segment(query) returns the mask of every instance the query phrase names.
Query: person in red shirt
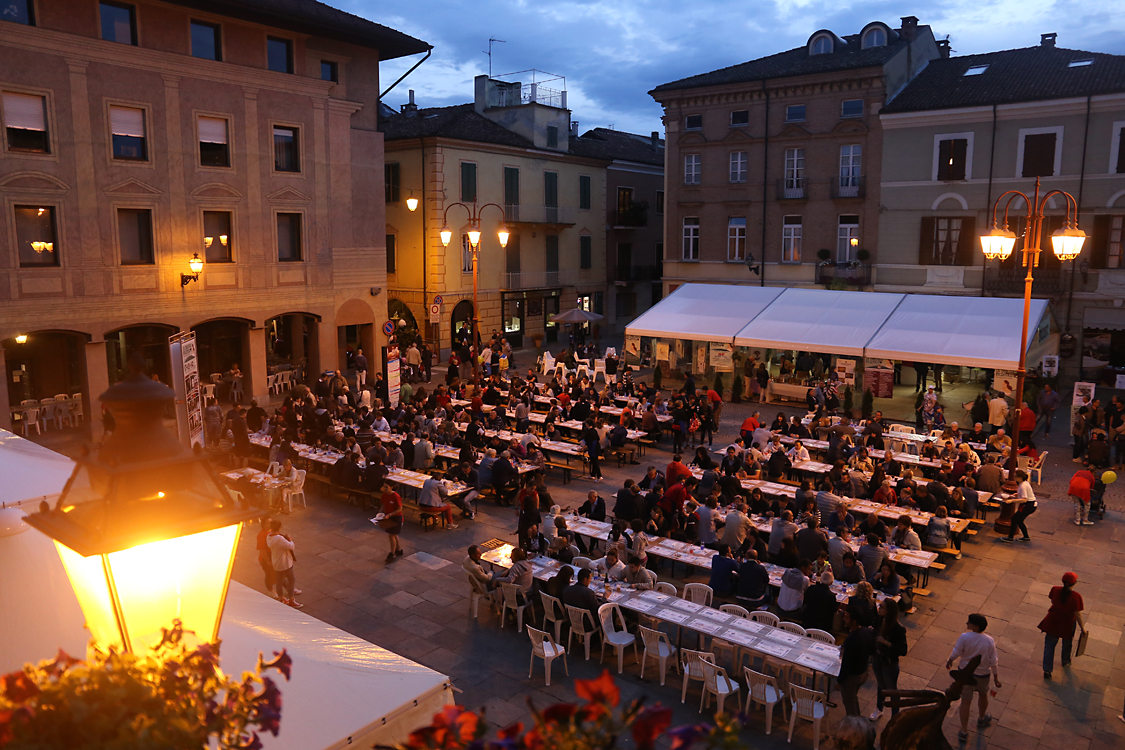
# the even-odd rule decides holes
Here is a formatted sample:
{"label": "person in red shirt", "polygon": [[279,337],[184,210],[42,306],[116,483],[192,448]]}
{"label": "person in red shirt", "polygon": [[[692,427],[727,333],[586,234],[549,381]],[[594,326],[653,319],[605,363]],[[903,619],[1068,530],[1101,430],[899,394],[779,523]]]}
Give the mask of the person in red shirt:
{"label": "person in red shirt", "polygon": [[673,484],[692,477],[690,469],[682,463],[682,456],[679,454],[675,454],[672,461],[667,467],[665,473],[666,484],[669,488]]}
{"label": "person in red shirt", "polygon": [[740,433],[742,438],[749,444],[751,443],[753,432],[760,427],[760,422],[756,417],[757,411],[755,414],[746,418],[742,424]]}
{"label": "person in red shirt", "polygon": [[399,539],[404,519],[401,497],[389,483],[383,485],[380,500],[384,517],[378,524],[388,535],[390,543],[390,551],[385,562],[390,563],[404,554]]}
{"label": "person in red shirt", "polygon": [[1047,614],[1037,627],[1045,634],[1043,661],[1044,679],[1051,679],[1056,645],[1060,639],[1063,643],[1062,664],[1064,668],[1070,666],[1073,637],[1080,614],[1084,607],[1081,595],[1072,590],[1078,579],[1074,572],[1067,572],[1062,577],[1063,586],[1054,586],[1049,593],[1051,605]]}
{"label": "person in red shirt", "polygon": [[723,399],[721,395],[713,389],[709,389],[706,394],[708,400],[712,406],[714,416],[714,420],[717,426],[719,422],[723,406]]}
{"label": "person in red shirt", "polygon": [[276,574],[272,561],[272,554],[267,543],[267,539],[272,518],[264,515],[260,520],[261,528],[257,536],[256,547],[258,554],[259,563],[263,569],[265,576],[265,584],[268,593],[273,596],[276,583]]}
{"label": "person in red shirt", "polygon": [[1026,402],[1023,402],[1020,410],[1019,427],[1019,441],[1021,445],[1028,443],[1035,428],[1037,420],[1037,416],[1030,408]]}
{"label": "person in red shirt", "polygon": [[664,494],[659,502],[659,506],[663,512],[665,518],[671,518],[679,515],[686,502],[691,499],[690,489],[698,482],[692,476],[683,481],[673,484]]}
{"label": "person in red shirt", "polygon": [[1068,493],[1075,504],[1075,525],[1094,525],[1088,518],[1088,513],[1091,497],[1091,491],[1095,484],[1096,480],[1093,474],[1089,470],[1083,469],[1075,473],[1069,484]]}
{"label": "person in red shirt", "polygon": [[622,410],[619,419],[619,424],[627,427],[631,425],[634,414],[630,406],[626,405]]}

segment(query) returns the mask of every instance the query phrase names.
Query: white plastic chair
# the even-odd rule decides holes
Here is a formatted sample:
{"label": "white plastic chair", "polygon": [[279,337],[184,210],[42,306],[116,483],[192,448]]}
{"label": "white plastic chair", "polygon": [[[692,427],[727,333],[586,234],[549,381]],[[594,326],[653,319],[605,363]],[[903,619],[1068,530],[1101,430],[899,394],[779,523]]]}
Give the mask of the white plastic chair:
{"label": "white plastic chair", "polygon": [[230,396],[232,402],[240,403],[243,397],[243,382],[242,378],[234,378],[231,383]]}
{"label": "white plastic chair", "polygon": [[679,593],[674,584],[665,582],[659,582],[655,584],[655,590],[659,593],[674,597],[679,597]]}
{"label": "white plastic chair", "polygon": [[686,583],[683,593],[683,598],[696,604],[710,607],[713,599],[713,591],[709,585],[701,583]]}
{"label": "white plastic chair", "polygon": [[211,373],[209,377],[212,384],[218,384],[222,379],[222,373]]}
{"label": "white plastic chair", "polygon": [[24,411],[24,435],[28,436],[32,425],[36,430],[37,434],[42,435],[42,429],[40,421],[40,408],[29,408]]}
{"label": "white plastic chair", "polygon": [[68,394],[63,393],[61,394],[56,394],[54,397],[56,402],[64,401],[68,401],[70,398]]}
{"label": "white plastic chair", "polygon": [[38,419],[41,425],[45,428],[49,428],[55,421],[55,415],[56,405],[53,398],[45,398],[41,400],[41,405],[38,414]]}
{"label": "white plastic chair", "polygon": [[544,629],[547,629],[547,623],[553,623],[554,627],[554,636],[556,641],[561,640],[561,634],[562,626],[566,623],[565,611],[560,600],[547,594],[546,592],[540,591],[541,598],[544,609]]}
{"label": "white plastic chair", "polygon": [[788,741],[792,743],[792,738],[798,717],[813,722],[813,750],[818,750],[819,746],[821,720],[825,717],[827,709],[827,697],[822,693],[791,684],[789,688],[789,694],[793,707],[790,722]]}
{"label": "white plastic chair", "polygon": [[470,612],[474,620],[479,618],[479,603],[483,599],[491,605],[494,605],[494,598],[492,593],[478,580],[471,575],[467,575],[470,585]]}
{"label": "white plastic chair", "polygon": [[[647,659],[651,657],[657,660],[660,676],[660,685],[664,685],[667,671],[668,659],[676,654],[677,650],[670,642],[666,634],[660,631],[642,626],[638,626],[644,647],[641,662],[641,679],[643,680]],[[677,660],[676,665],[679,671],[679,664]]]}
{"label": "white plastic chair", "polygon": [[[723,654],[727,654],[736,670],[741,661],[741,647],[718,637],[712,636],[711,649],[716,656],[717,660],[721,659]],[[719,607],[720,612],[727,614],[732,614],[740,617],[747,618],[749,613],[746,609],[738,605],[730,604],[724,604]]]}
{"label": "white plastic chair", "polygon": [[1037,461],[1030,462],[1026,470],[1029,476],[1035,475],[1036,484],[1041,485],[1042,472],[1048,452],[1049,451],[1043,451],[1040,455]]}
{"label": "white plastic chair", "polygon": [[579,556],[572,559],[571,565],[578,569],[593,569],[592,561],[589,557]]}
{"label": "white plastic chair", "polygon": [[[572,643],[574,638],[578,637],[580,644],[585,646],[585,659],[589,661],[591,643],[592,639],[598,632],[597,624],[593,622],[592,614],[586,609],[565,605],[571,629],[571,634],[568,642],[568,646]],[[589,622],[590,627],[586,628]]]}
{"label": "white plastic chair", "polygon": [[561,657],[568,677],[569,675],[565,649],[557,644],[549,633],[536,629],[528,625],[527,630],[532,643],[532,652],[529,670],[529,679],[532,675],[535,656],[544,659],[545,673],[545,685],[550,686],[551,666],[554,659]]}
{"label": "white plastic chair", "polygon": [[605,359],[594,359],[594,371],[590,382],[596,382],[599,372],[602,376],[604,381],[608,382],[608,377],[606,373],[605,363]]}
{"label": "white plastic chair", "polygon": [[781,619],[776,615],[772,613],[764,611],[756,611],[750,613],[750,619],[754,621],[774,627],[777,627]]}
{"label": "white plastic chair", "polygon": [[701,697],[700,712],[709,705],[709,698],[714,694],[718,708],[718,712],[723,712],[726,698],[734,694],[737,705],[739,701],[737,697],[739,690],[738,684],[727,676],[725,669],[707,661],[701,661],[700,665],[704,675],[704,683]]}
{"label": "white plastic chair", "polygon": [[781,630],[798,635],[802,637],[806,636],[806,632],[804,628],[796,623],[788,622],[781,622],[778,626]]}
{"label": "white plastic chair", "polygon": [[297,477],[292,486],[283,489],[283,501],[286,505],[288,510],[292,513],[292,505],[294,497],[299,497],[302,506],[307,508],[307,504],[303,488],[305,483],[306,475],[306,470],[296,470]]}
{"label": "white plastic chair", "polygon": [[20,405],[25,407],[28,406],[38,406],[40,402],[36,399],[28,399],[20,401]]}
{"label": "white plastic chair", "polygon": [[[623,662],[625,649],[631,645],[634,650],[634,658],[639,660],[636,642],[636,636],[628,631],[624,617],[618,605],[611,603],[607,603],[599,606],[599,618],[602,629],[602,640],[600,661],[604,659],[604,652],[607,645],[611,645],[616,651],[618,663],[618,674],[623,674]],[[620,624],[620,631],[616,628]]]}
{"label": "white plastic chair", "polygon": [[212,384],[205,384],[201,386],[202,393],[205,403],[214,397],[216,385]]}
{"label": "white plastic chair", "polygon": [[895,432],[909,434],[916,434],[916,429],[914,426],[899,424],[892,424],[889,429],[889,432]]}
{"label": "white plastic chair", "polygon": [[765,731],[767,735],[771,733],[774,709],[777,704],[781,702],[784,718],[786,710],[786,705],[783,699],[783,695],[775,679],[768,675],[753,670],[748,667],[743,670],[747,691],[744,712],[749,714],[753,705],[758,704],[764,706],[765,714]]}
{"label": "white plastic chair", "polygon": [[523,630],[523,616],[527,603],[520,604],[520,588],[514,584],[508,583],[501,583],[502,597],[503,601],[501,613],[501,628],[503,628],[506,621],[506,614],[509,609],[515,612],[517,623],[517,631]]}
{"label": "white plastic chair", "polygon": [[941,438],[945,431],[941,429],[933,429],[929,431],[928,436],[931,438]]}
{"label": "white plastic chair", "polygon": [[544,352],[542,363],[541,372],[543,376],[546,376],[550,371],[554,369],[556,365],[556,361],[550,353],[551,352]]}
{"label": "white plastic chair", "polygon": [[267,468],[267,474],[272,477],[276,477],[280,470],[280,462],[274,461],[270,462]]}
{"label": "white plastic chair", "polygon": [[71,395],[71,415],[76,425],[82,421],[84,417],[84,411],[82,395],[81,393]]}
{"label": "white plastic chair", "polygon": [[278,393],[278,376],[274,374],[269,374],[267,377],[267,393],[272,394]]}
{"label": "white plastic chair", "polygon": [[686,697],[689,685],[692,680],[703,682],[705,678],[702,665],[704,661],[714,664],[714,655],[706,652],[683,649],[680,653],[683,678],[683,685],[681,702],[686,704]]}
{"label": "white plastic chair", "polygon": [[74,422],[71,413],[71,403],[69,400],[57,401],[54,406],[54,420],[56,428],[61,430],[64,422],[69,426],[74,426]]}
{"label": "white plastic chair", "polygon": [[818,629],[807,629],[805,633],[806,636],[814,640],[827,644],[836,645],[835,637],[831,633]]}

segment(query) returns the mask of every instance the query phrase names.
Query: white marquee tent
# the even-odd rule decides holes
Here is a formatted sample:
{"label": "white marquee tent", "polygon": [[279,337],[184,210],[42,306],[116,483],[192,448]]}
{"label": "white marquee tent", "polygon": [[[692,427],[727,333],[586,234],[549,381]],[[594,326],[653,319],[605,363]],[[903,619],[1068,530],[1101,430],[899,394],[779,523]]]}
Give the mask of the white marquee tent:
{"label": "white marquee tent", "polygon": [[[997,369],[1017,369],[1024,300],[1016,298],[894,294],[799,288],[778,288],[708,284],[683,284],[627,327],[625,335],[729,343],[738,346],[770,348]],[[1036,333],[1049,310],[1046,300],[1032,299],[1027,348],[1039,343]]]}

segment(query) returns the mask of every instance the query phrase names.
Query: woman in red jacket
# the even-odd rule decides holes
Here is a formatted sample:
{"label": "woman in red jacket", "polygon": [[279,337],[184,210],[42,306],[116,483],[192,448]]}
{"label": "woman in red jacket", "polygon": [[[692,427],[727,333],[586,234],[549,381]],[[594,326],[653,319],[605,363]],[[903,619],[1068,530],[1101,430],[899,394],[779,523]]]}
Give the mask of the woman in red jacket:
{"label": "woman in red jacket", "polygon": [[1046,616],[1038,625],[1039,629],[1045,633],[1043,664],[1044,679],[1051,679],[1056,646],[1060,638],[1063,643],[1062,664],[1064,668],[1070,666],[1074,632],[1079,618],[1079,613],[1083,611],[1083,601],[1081,595],[1072,590],[1078,581],[1074,572],[1067,572],[1062,577],[1062,586],[1053,587],[1049,594],[1051,606]]}
{"label": "woman in red jacket", "polygon": [[1091,497],[1091,491],[1096,481],[1094,475],[1085,468],[1075,473],[1069,484],[1068,493],[1075,504],[1075,525],[1094,525],[1088,518],[1088,513]]}

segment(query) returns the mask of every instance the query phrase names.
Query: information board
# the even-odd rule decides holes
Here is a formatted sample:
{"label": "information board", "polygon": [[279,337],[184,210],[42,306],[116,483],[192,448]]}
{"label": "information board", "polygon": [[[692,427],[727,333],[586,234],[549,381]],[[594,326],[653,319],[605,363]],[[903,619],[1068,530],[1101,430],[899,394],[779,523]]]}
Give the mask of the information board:
{"label": "information board", "polygon": [[190,448],[204,443],[203,424],[203,408],[200,384],[196,341],[194,331],[187,331],[170,337],[169,342],[178,431],[180,439]]}

